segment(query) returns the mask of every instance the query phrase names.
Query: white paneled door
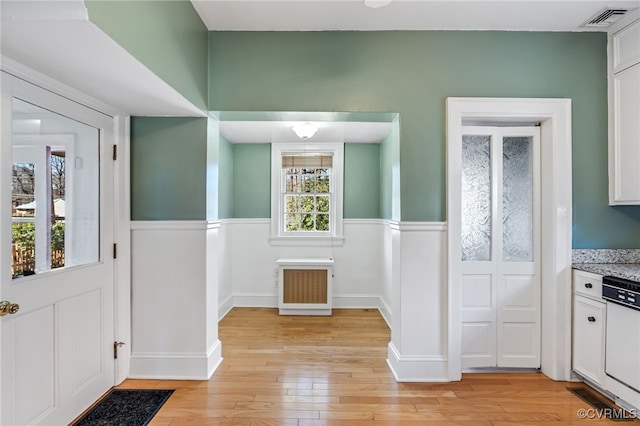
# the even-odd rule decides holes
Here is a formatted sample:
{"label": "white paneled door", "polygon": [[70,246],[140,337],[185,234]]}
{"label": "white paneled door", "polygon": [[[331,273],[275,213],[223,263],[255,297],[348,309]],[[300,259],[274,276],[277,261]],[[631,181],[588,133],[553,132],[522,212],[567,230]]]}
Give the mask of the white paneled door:
{"label": "white paneled door", "polygon": [[540,368],[540,279],[539,266],[540,204],[539,127],[475,127],[463,127],[462,150],[462,197],[461,201],[462,233],[462,277],[461,281],[462,351],[462,368],[498,367]]}
{"label": "white paneled door", "polygon": [[4,315],[0,316],[0,423],[4,425],[41,424],[67,424],[114,385],[114,350],[113,197],[113,164],[110,153],[114,138],[112,118],[3,73],[2,77],[0,167],[0,260],[1,270],[0,300],[4,302]]}

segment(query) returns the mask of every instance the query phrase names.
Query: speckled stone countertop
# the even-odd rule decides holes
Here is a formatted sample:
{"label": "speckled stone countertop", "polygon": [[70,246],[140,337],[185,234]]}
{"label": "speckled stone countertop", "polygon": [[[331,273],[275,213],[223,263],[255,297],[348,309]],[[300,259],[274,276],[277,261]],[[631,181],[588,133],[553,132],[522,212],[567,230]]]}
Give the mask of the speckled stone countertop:
{"label": "speckled stone countertop", "polygon": [[640,282],[640,249],[595,249],[591,250],[583,249],[574,249],[572,253],[573,267],[576,269],[598,274],[605,276],[613,276]]}

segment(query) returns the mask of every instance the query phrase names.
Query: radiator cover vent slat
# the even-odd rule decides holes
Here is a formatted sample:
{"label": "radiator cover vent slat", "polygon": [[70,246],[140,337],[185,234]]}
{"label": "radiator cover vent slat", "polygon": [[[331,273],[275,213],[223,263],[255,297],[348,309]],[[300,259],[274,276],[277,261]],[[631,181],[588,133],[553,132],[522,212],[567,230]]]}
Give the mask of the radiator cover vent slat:
{"label": "radiator cover vent slat", "polygon": [[327,304],[327,269],[285,269],[283,280],[283,299],[285,304]]}

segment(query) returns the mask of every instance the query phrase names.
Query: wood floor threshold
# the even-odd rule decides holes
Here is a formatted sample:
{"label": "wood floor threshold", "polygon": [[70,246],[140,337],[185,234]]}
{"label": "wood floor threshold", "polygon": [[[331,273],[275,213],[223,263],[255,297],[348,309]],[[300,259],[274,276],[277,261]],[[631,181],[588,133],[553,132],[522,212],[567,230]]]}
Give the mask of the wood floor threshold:
{"label": "wood floor threshold", "polygon": [[[224,361],[209,381],[146,380],[127,380],[118,388],[170,388],[176,390],[149,424],[154,426],[204,425],[317,426],[402,425],[527,426],[596,425],[621,424],[607,418],[566,388],[584,386],[580,383],[556,382],[540,373],[464,373],[461,382],[441,383],[396,383],[386,361],[390,330],[378,311],[361,309],[335,309],[330,317],[279,316],[277,309],[261,308],[233,308],[218,325]],[[640,424],[637,419],[622,424]]]}

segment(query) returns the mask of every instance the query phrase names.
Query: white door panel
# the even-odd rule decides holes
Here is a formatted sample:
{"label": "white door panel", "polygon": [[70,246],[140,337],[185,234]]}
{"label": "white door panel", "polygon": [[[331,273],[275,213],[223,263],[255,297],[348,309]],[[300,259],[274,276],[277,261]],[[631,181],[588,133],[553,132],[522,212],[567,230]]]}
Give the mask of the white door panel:
{"label": "white door panel", "polygon": [[[461,286],[462,356],[462,367],[516,367],[537,368],[540,364],[540,310],[539,253],[539,134],[538,128],[517,128],[469,127],[463,129],[462,226],[463,250]],[[523,182],[518,181],[519,173],[525,177]]]}
{"label": "white door panel", "polygon": [[[0,424],[67,424],[114,385],[113,343],[114,339],[114,267],[111,252],[113,241],[113,163],[109,156],[114,139],[112,118],[2,73],[2,135],[0,165],[0,260],[1,272],[0,299],[21,305],[17,313],[0,317]],[[17,209],[14,196],[28,194],[15,189],[16,162],[36,164],[33,214]],[[14,260],[9,253],[27,246],[21,241],[15,244],[10,228],[26,223],[36,223],[35,254],[21,250],[20,260]],[[31,161],[29,152],[44,152],[51,156],[57,156],[67,169],[66,176],[56,184],[51,173],[53,159]],[[54,207],[55,191],[65,204],[61,211]],[[54,224],[64,235],[53,240]],[[34,256],[38,260],[35,268],[27,261]],[[28,177],[28,167],[20,171]],[[30,134],[16,134],[27,129]],[[57,259],[54,249],[62,253]],[[39,191],[44,181],[47,188]],[[54,248],[54,241],[63,246]],[[55,145],[51,140],[64,141]],[[28,203],[19,206],[26,210]]]}

